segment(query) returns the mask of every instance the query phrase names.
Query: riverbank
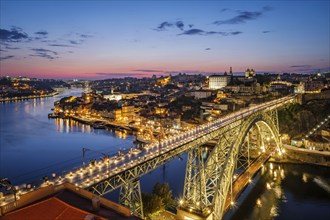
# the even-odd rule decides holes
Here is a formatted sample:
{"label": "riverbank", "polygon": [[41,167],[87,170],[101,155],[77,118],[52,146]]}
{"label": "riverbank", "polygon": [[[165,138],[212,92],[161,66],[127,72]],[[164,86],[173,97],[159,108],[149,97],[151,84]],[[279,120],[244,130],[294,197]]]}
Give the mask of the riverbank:
{"label": "riverbank", "polygon": [[52,92],[52,93],[41,95],[34,95],[26,96],[16,97],[12,97],[0,98],[0,102],[6,102],[17,101],[33,99],[43,98],[47,97],[51,97],[59,94],[59,92]]}
{"label": "riverbank", "polygon": [[284,150],[285,148],[285,153],[283,157],[284,158],[278,159],[270,158],[270,162],[280,163],[295,164],[302,164],[315,165],[327,167],[330,167],[330,152],[324,151],[320,151],[304,149],[296,147],[289,145],[283,145]]}
{"label": "riverbank", "polygon": [[84,117],[74,116],[69,116],[69,118],[81,123],[93,126],[99,126],[101,122],[105,129],[106,128],[112,128],[128,132],[128,133],[132,133],[138,130],[138,128],[137,127],[124,125],[113,122],[107,121],[109,120],[99,119],[93,119]]}

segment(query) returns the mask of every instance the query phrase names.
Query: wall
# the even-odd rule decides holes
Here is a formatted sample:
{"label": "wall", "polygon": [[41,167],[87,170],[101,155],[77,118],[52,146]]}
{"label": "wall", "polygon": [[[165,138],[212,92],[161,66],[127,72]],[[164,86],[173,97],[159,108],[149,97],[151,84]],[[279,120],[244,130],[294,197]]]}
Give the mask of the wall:
{"label": "wall", "polygon": [[311,164],[326,166],[330,167],[330,152],[326,151],[319,151],[304,149],[295,147],[288,145],[283,145],[284,148],[286,152],[285,153],[285,157],[286,161],[291,162],[289,161],[295,162],[299,162]]}

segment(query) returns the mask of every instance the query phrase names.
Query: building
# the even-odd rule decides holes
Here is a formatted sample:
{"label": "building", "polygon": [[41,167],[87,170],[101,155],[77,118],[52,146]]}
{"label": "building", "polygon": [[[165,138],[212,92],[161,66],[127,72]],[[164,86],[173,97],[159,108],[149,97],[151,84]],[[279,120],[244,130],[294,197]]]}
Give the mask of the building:
{"label": "building", "polygon": [[323,81],[317,80],[310,80],[306,82],[305,83],[305,93],[320,93],[323,88],[324,88],[324,84]]}
{"label": "building", "polygon": [[245,77],[247,78],[251,78],[255,76],[255,72],[254,69],[250,69],[248,68],[245,72]]}
{"label": "building", "polygon": [[112,94],[114,93],[108,95],[104,95],[104,98],[107,99],[111,101],[112,100],[118,101],[122,99],[122,97],[123,99],[122,94]]}
{"label": "building", "polygon": [[129,122],[131,122],[133,119],[135,114],[135,110],[134,112],[135,109],[134,106],[123,106],[122,109],[121,114],[122,120]]}
{"label": "building", "polygon": [[53,219],[64,220],[70,219],[101,220],[111,219],[116,220],[122,220],[126,219],[133,220],[139,220],[140,218],[131,215],[129,208],[125,207],[85,190],[70,183],[64,183],[60,185],[49,185],[26,193],[19,196],[17,201],[13,201],[8,203],[2,203],[0,206],[0,219],[7,220],[34,219],[53,220]]}
{"label": "building", "polygon": [[194,98],[197,99],[201,99],[210,97],[212,94],[210,90],[196,90],[198,91],[194,91]]}
{"label": "building", "polygon": [[305,92],[305,86],[304,82],[300,82],[299,84],[295,85],[294,89],[294,93],[297,94],[301,94]]}
{"label": "building", "polygon": [[321,136],[317,135],[313,136],[311,136],[308,138],[304,140],[304,144],[306,149],[322,151],[330,151],[330,144],[329,140]]}
{"label": "building", "polygon": [[231,76],[229,76],[225,73],[224,75],[213,75],[209,76],[209,89],[210,89],[214,90],[223,88],[227,86],[230,82]]}

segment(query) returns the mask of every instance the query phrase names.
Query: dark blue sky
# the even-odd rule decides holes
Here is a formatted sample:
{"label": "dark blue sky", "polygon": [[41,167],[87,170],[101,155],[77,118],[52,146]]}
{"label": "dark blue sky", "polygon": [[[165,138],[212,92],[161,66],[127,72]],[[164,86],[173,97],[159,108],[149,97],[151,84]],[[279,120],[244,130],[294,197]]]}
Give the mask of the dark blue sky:
{"label": "dark blue sky", "polygon": [[102,78],[126,76],[141,76],[171,72],[223,72],[232,66],[235,72],[241,72],[248,68],[253,68],[258,72],[314,72],[318,69],[329,70],[329,46],[329,1],[188,1],[43,1],[1,1],[1,31],[0,35],[1,51],[1,75],[21,75],[51,78]]}

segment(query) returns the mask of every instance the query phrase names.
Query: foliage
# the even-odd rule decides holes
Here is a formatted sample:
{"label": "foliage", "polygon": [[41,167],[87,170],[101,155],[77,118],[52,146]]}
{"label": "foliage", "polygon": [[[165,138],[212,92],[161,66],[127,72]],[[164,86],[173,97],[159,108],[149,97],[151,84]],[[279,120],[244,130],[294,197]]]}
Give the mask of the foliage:
{"label": "foliage", "polygon": [[144,193],[142,194],[143,208],[145,216],[150,216],[156,213],[161,210],[168,208],[173,208],[175,205],[175,201],[173,198],[172,193],[172,189],[171,191],[168,183],[159,184],[161,183],[157,182],[154,186],[152,192],[153,193]]}
{"label": "foliage", "polygon": [[170,208],[174,207],[175,203],[174,198],[173,200],[172,189],[171,191],[168,183],[163,183],[162,185],[158,182],[157,182],[154,187],[152,193],[159,196],[162,200],[164,205],[164,208]]}
{"label": "foliage", "polygon": [[146,216],[151,215],[155,213],[160,210],[162,210],[164,206],[163,203],[162,199],[158,196],[154,194],[146,193],[142,193],[143,210],[145,215]]}
{"label": "foliage", "polygon": [[317,124],[321,121],[328,115],[330,114],[330,100],[314,100],[302,105],[296,104],[292,104],[286,108],[278,111],[280,129],[280,133],[288,133],[292,137],[299,137],[303,135],[313,128]]}

